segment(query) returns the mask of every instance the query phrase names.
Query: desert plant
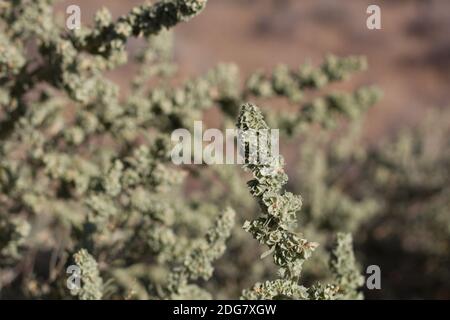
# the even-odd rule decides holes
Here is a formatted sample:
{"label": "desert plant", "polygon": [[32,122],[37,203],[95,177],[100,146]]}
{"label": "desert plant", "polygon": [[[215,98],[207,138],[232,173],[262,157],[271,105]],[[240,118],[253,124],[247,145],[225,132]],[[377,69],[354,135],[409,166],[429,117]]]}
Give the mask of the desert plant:
{"label": "desert plant", "polygon": [[[93,26],[67,32],[53,17],[53,5],[51,0],[17,0],[0,4],[0,292],[2,296],[34,298],[131,299],[211,298],[204,281],[211,279],[214,261],[224,253],[225,257],[217,263],[219,270],[211,282],[217,297],[233,297],[251,283],[253,288],[243,291],[243,298],[289,298],[318,299],[361,298],[356,289],[361,285],[349,236],[339,235],[331,264],[332,277],[328,285],[316,284],[308,288],[300,283],[301,267],[317,245],[295,233],[296,213],[302,202],[299,196],[280,190],[287,181],[280,158],[274,162],[277,175],[270,177],[262,176],[262,167],[246,165],[256,178],[250,183],[250,193],[257,201],[264,216],[254,220],[255,204],[243,190],[245,186],[237,168],[174,167],[170,160],[171,142],[168,135],[177,128],[191,129],[193,121],[201,119],[206,109],[217,107],[223,116],[223,127],[231,127],[238,117],[238,127],[243,130],[274,127],[291,137],[317,126],[328,127],[339,122],[340,117],[357,117],[378,100],[380,91],[373,87],[360,88],[351,93],[331,92],[308,102],[304,93],[347,78],[355,72],[365,70],[367,65],[364,57],[341,58],[329,55],[321,66],[304,65],[295,70],[281,65],[271,72],[256,71],[241,83],[238,68],[232,64],[221,64],[204,74],[177,85],[169,84],[176,70],[171,54],[171,33],[167,29],[200,13],[206,4],[206,0],[167,0],[137,7],[114,22],[106,8],[96,14]],[[220,285],[229,275],[220,272],[220,265],[226,266],[241,256],[250,240],[239,225],[245,219],[253,220],[243,227],[269,248],[279,269],[279,279],[252,285],[274,269],[257,263],[251,276],[241,282],[242,274],[235,275],[237,286],[230,289]],[[126,98],[119,97],[119,88],[103,74],[129,61],[141,66]],[[266,101],[273,97],[283,98],[298,108],[296,112],[282,113],[273,108],[264,108],[265,115],[255,106],[243,103],[250,100]],[[186,179],[217,181],[217,175],[224,183],[199,194],[185,192]],[[75,264],[81,271],[81,287],[77,290],[67,290],[65,268]],[[145,38],[145,48],[130,60],[125,44],[130,37]],[[353,210],[339,193],[341,211]],[[233,227],[234,209],[238,215],[239,227]],[[334,235],[339,227],[334,225],[325,231]],[[231,184],[236,187],[229,197],[224,196]],[[30,43],[37,48],[37,53],[31,54]],[[225,252],[227,238],[230,250]]]}
{"label": "desert plant", "polygon": [[251,144],[258,144],[258,140],[251,136],[249,132],[269,129],[263,116],[256,106],[250,104],[242,106],[237,125],[245,142],[244,151],[246,161],[244,167],[252,172],[254,179],[248,182],[249,189],[252,195],[258,202],[262,212],[262,216],[252,221],[246,221],[243,226],[252,236],[270,249],[261,256],[273,255],[273,261],[279,268],[280,279],[256,284],[252,289],[244,291],[243,298],[264,299],[291,298],[300,299],[322,299],[355,298],[361,297],[357,292],[363,281],[355,264],[353,253],[351,236],[340,234],[331,264],[335,277],[334,283],[324,286],[319,283],[307,289],[299,284],[303,263],[309,258],[319,243],[310,242],[295,232],[297,221],[296,212],[301,209],[302,202],[301,197],[281,189],[288,179],[283,169],[283,159],[280,155],[270,160],[268,164],[253,164],[249,158],[249,150],[253,150]]}

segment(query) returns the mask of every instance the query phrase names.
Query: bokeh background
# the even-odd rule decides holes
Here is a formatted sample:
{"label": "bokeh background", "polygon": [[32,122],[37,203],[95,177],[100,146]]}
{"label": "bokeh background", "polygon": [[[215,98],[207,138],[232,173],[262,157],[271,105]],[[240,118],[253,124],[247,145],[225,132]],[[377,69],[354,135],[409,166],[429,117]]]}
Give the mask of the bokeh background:
{"label": "bokeh background", "polygon": [[[341,0],[209,0],[208,5],[203,13],[188,23],[178,25],[175,29],[175,59],[179,65],[180,75],[185,77],[202,74],[221,62],[235,62],[245,75],[257,69],[269,70],[281,62],[296,67],[308,60],[318,65],[329,52],[341,56],[358,54],[367,55],[371,71],[362,75],[354,81],[377,84],[384,90],[384,98],[370,113],[370,121],[367,125],[368,134],[373,137],[385,134],[399,125],[412,123],[421,117],[425,108],[446,106],[450,100],[449,82],[450,78],[450,38],[448,34],[450,27],[450,2],[443,0],[397,0],[391,1]],[[78,4],[82,11],[82,23],[91,24],[95,11],[105,6],[110,10],[114,17],[118,17],[143,1],[137,0],[67,0],[59,2],[58,7],[62,14],[69,4]],[[382,8],[382,30],[367,30],[366,23],[368,5],[377,3]],[[133,76],[133,67],[125,66],[110,76],[125,88]],[[128,44],[131,51],[138,45],[138,40]]]}
{"label": "bokeh background", "polygon": [[[400,128],[411,127],[420,122],[431,108],[447,109],[450,104],[450,0],[394,0],[378,1],[356,0],[211,0],[203,13],[188,23],[178,25],[175,29],[175,60],[179,66],[178,78],[182,79],[204,73],[221,62],[235,62],[245,76],[257,69],[269,70],[281,62],[295,67],[308,60],[318,65],[326,54],[331,53],[341,56],[359,54],[367,56],[370,70],[356,76],[349,82],[338,86],[344,88],[364,84],[376,84],[385,92],[382,101],[369,111],[364,128],[365,143],[369,145],[396,133]],[[370,249],[370,255],[365,257],[364,264],[381,264],[383,274],[382,291],[366,291],[367,298],[450,298],[449,275],[450,263],[448,256],[438,257],[438,262],[412,250],[403,250],[400,238],[392,237],[381,246],[365,244],[357,250],[362,251]],[[106,5],[115,18],[125,13],[134,6],[140,4],[140,0],[67,0],[58,3],[57,7],[62,17],[68,4],[77,4],[81,7],[83,23],[90,24],[96,11]],[[110,73],[110,78],[122,86],[124,95],[136,70],[133,65],[126,65]],[[382,8],[382,30],[367,30],[366,23],[368,5],[377,3]],[[131,52],[140,46],[139,40],[132,40],[128,45]],[[436,270],[444,271],[444,276],[437,274]]]}

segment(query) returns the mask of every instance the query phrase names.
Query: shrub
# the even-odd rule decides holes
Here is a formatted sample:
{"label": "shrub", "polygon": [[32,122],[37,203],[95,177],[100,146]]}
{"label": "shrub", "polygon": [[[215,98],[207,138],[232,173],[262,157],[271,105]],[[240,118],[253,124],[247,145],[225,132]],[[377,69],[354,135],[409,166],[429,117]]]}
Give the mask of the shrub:
{"label": "shrub", "polygon": [[[307,64],[295,69],[281,65],[270,71],[256,71],[242,81],[237,65],[221,64],[202,75],[173,85],[177,65],[173,62],[171,27],[195,17],[206,5],[207,0],[168,0],[140,6],[113,22],[107,8],[97,12],[93,25],[71,32],[64,30],[53,17],[52,0],[19,0],[0,4],[0,292],[3,297],[24,298],[138,299],[220,298],[277,299],[360,299],[362,280],[353,251],[351,234],[338,232],[357,232],[372,219],[399,205],[409,206],[417,195],[439,195],[435,208],[448,207],[444,164],[448,162],[444,156],[430,159],[416,157],[413,139],[377,149],[354,148],[355,130],[333,139],[344,118],[350,119],[350,128],[358,124],[361,117],[380,97],[379,89],[369,86],[349,92],[321,92],[328,84],[345,80],[368,67],[365,58],[356,56],[343,58],[329,55],[318,68]],[[246,190],[241,171],[233,166],[173,166],[170,157],[170,133],[177,128],[192,129],[192,124],[212,108],[218,108],[223,129],[236,125],[240,129],[280,128],[284,141],[301,141],[300,163],[288,185],[282,157],[273,160],[271,168],[247,163],[243,166],[253,175]],[[140,67],[126,97],[119,94],[119,88],[104,75],[129,61]],[[68,290],[66,267],[76,265],[81,271],[81,288]],[[133,37],[143,38],[146,46],[131,58],[126,49],[127,40]],[[343,169],[356,167],[360,180],[341,180]],[[288,111],[267,107],[279,101],[297,111]],[[437,162],[443,171],[429,179],[427,174]],[[254,262],[262,250],[249,235],[265,246],[263,256],[273,257]],[[444,232],[440,254],[447,254],[448,234]],[[398,192],[408,192],[409,198],[400,200]],[[318,91],[317,98],[308,99],[309,91]],[[29,52],[30,43],[38,49],[35,55]],[[263,175],[267,169],[275,170],[276,175]],[[390,188],[389,197],[379,190]],[[304,234],[297,232],[298,220]],[[264,106],[261,110],[248,100]],[[360,237],[360,247],[368,244]],[[296,214],[303,205],[299,219]]]}

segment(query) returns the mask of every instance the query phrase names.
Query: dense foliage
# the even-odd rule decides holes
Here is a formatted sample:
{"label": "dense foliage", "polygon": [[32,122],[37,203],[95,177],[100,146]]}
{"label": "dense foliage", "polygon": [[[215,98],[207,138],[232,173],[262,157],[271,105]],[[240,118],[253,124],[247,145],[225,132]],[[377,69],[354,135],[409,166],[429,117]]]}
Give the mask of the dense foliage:
{"label": "dense foliage", "polygon": [[[0,296],[16,298],[152,299],[198,299],[221,298],[270,299],[283,298],[306,299],[359,299],[364,281],[352,248],[352,236],[348,232],[367,231],[359,239],[361,249],[381,242],[375,230],[388,220],[376,220],[393,212],[399,217],[407,217],[409,232],[387,228],[406,241],[416,241],[423,233],[422,224],[433,224],[434,232],[421,242],[424,254],[432,256],[449,285],[449,273],[441,263],[448,260],[450,230],[448,210],[448,129],[442,124],[440,140],[430,142],[424,134],[409,130],[396,141],[371,148],[357,147],[362,114],[380,98],[379,89],[370,86],[359,88],[350,93],[318,90],[332,83],[348,79],[353,73],[366,70],[368,64],[363,57],[340,58],[331,55],[318,67],[305,64],[296,69],[281,65],[270,72],[257,71],[242,81],[237,65],[222,63],[205,74],[177,84],[172,83],[177,68],[172,58],[172,35],[168,28],[194,17],[205,7],[207,0],[167,0],[140,6],[113,22],[107,8],[99,11],[92,26],[69,32],[54,18],[52,0],[16,0],[0,4]],[[176,166],[172,164],[170,133],[177,128],[192,130],[194,121],[203,119],[206,109],[219,109],[222,129],[237,127],[242,133],[254,129],[280,128],[283,139],[298,146],[298,166],[291,162],[292,179],[288,182],[282,157],[272,160],[270,168],[276,175],[265,175],[266,166],[245,163],[244,167],[252,176],[247,190],[240,166],[216,165]],[[128,62],[140,67],[125,97],[119,94],[119,87],[106,77],[105,73]],[[66,267],[76,265],[81,271],[81,288],[68,290]],[[145,46],[134,56],[129,57],[125,43],[132,37],[144,38]],[[413,218],[406,215],[419,197],[427,197],[425,208]],[[274,106],[280,99],[294,110],[282,111]],[[309,99],[309,91],[319,91],[314,98]],[[274,258],[256,260],[260,254]]]}

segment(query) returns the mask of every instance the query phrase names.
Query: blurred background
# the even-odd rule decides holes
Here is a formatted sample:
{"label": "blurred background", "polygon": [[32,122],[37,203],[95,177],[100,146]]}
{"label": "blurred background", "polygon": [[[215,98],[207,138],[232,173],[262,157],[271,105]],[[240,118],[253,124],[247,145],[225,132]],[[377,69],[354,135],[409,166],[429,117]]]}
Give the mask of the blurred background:
{"label": "blurred background", "polygon": [[[179,77],[183,79],[202,74],[221,62],[235,62],[245,76],[257,69],[270,70],[279,63],[285,63],[294,68],[308,60],[317,66],[328,52],[341,56],[358,54],[368,56],[369,71],[356,75],[349,83],[338,85],[343,88],[364,84],[376,84],[384,91],[384,97],[368,114],[364,126],[362,142],[368,150],[369,160],[361,166],[360,171],[369,173],[356,183],[347,181],[348,192],[355,198],[361,197],[354,190],[366,184],[375,200],[383,206],[376,216],[355,229],[357,255],[363,266],[374,264],[380,265],[382,272],[382,290],[366,291],[366,298],[450,298],[450,214],[448,210],[449,146],[447,133],[450,122],[449,112],[444,111],[450,106],[450,0],[393,0],[379,1],[355,0],[209,0],[204,12],[188,23],[175,27],[175,60],[179,66]],[[116,18],[142,2],[138,0],[68,0],[57,3],[61,15],[68,4],[77,4],[81,7],[83,23],[90,24],[96,11],[105,5]],[[373,3],[380,5],[382,12],[382,30],[368,30],[366,26],[366,8]],[[122,87],[125,95],[129,83],[136,71],[132,65],[126,65],[111,73],[110,77]],[[368,146],[392,138],[392,142],[387,146],[372,150]],[[439,115],[429,122],[423,126],[424,119],[428,117],[430,110],[439,110]],[[218,267],[218,278],[226,279],[226,263]],[[410,130],[407,142],[396,138],[402,130]],[[423,145],[424,138],[434,146],[432,156]],[[139,40],[133,40],[128,44],[131,52],[139,46]],[[431,130],[439,124],[439,142],[433,140],[438,134]],[[302,179],[301,172],[291,183],[291,187]],[[313,191],[299,189],[303,196]],[[389,163],[380,171],[379,162]],[[288,171],[295,171],[288,161]],[[395,178],[382,180],[383,175]],[[385,173],[393,167],[398,171]],[[373,159],[382,159],[375,165]]]}
{"label": "blurred background", "polygon": [[[204,12],[188,23],[178,25],[175,29],[175,60],[179,65],[181,76],[192,76],[202,74],[221,62],[235,62],[245,76],[257,69],[269,70],[281,62],[296,67],[308,60],[318,65],[326,54],[331,53],[341,56],[360,54],[368,57],[370,72],[363,74],[356,81],[378,84],[384,90],[384,98],[370,113],[370,122],[366,125],[371,136],[376,137],[402,124],[412,123],[420,118],[426,108],[447,106],[450,100],[449,82],[450,78],[450,38],[447,33],[450,28],[450,2],[443,0],[405,0],[383,1],[350,0],[346,1],[330,0],[210,0]],[[61,12],[70,4],[78,4],[82,11],[82,23],[91,24],[95,12],[105,6],[110,10],[114,17],[118,17],[143,1],[137,0],[68,0],[59,2],[58,6]],[[382,30],[368,30],[366,26],[366,8],[373,3],[380,4],[382,12]],[[125,88],[133,76],[132,68],[124,67],[111,76]],[[129,44],[131,51],[137,45],[137,41]]]}

